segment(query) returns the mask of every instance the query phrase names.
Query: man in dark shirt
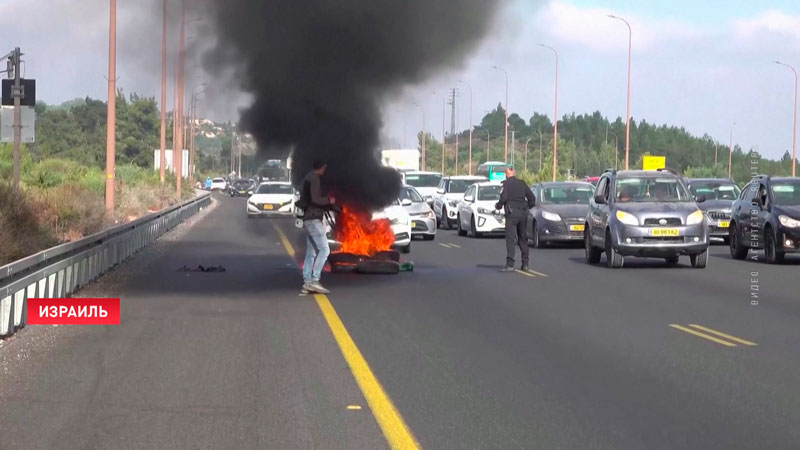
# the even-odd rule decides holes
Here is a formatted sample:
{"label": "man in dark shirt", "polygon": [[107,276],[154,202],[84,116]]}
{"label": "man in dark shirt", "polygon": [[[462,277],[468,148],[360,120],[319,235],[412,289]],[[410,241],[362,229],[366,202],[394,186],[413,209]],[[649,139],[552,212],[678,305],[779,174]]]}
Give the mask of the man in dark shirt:
{"label": "man in dark shirt", "polygon": [[335,199],[331,196],[322,196],[321,177],[325,172],[327,165],[322,161],[313,161],[312,170],[302,181],[301,201],[304,205],[303,226],[307,233],[306,253],[303,268],[304,284],[301,293],[319,293],[326,294],[330,292],[320,284],[321,274],[330,251],[323,219],[327,209],[335,203]]}
{"label": "man in dark shirt", "polygon": [[519,246],[521,254],[521,270],[529,271],[529,251],[527,241],[527,226],[529,210],[535,203],[534,196],[531,190],[525,183],[514,176],[514,167],[508,167],[506,171],[506,179],[503,183],[500,199],[494,207],[499,210],[504,208],[505,216],[505,237],[507,253],[506,264],[500,272],[514,272],[514,262],[515,246]]}

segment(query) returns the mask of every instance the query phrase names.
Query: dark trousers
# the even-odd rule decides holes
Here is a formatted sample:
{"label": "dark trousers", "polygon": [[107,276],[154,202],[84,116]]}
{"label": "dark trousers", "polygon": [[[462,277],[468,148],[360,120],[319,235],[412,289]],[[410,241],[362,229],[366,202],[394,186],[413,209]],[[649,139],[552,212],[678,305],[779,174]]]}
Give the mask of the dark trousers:
{"label": "dark trousers", "polygon": [[510,267],[514,267],[515,246],[519,246],[521,255],[522,266],[528,266],[529,260],[529,250],[527,240],[527,216],[506,215],[505,224],[505,237],[507,253],[506,266]]}

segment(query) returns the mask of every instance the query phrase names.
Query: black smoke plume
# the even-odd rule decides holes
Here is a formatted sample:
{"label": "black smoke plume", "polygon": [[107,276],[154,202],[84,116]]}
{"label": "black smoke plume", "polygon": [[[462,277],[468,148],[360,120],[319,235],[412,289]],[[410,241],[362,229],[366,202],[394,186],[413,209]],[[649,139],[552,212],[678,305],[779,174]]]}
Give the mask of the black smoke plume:
{"label": "black smoke plume", "polygon": [[219,74],[233,67],[239,88],[253,96],[253,104],[241,112],[240,127],[254,135],[262,152],[286,152],[293,147],[293,178],[296,183],[306,174],[315,158],[328,161],[328,186],[343,200],[374,208],[385,206],[395,199],[401,183],[396,172],[380,166],[379,157],[380,104],[404,87],[422,81],[437,71],[457,65],[488,31],[504,0],[220,0],[207,2],[206,6],[213,14],[217,40],[214,49],[205,56],[204,67],[211,72]]}

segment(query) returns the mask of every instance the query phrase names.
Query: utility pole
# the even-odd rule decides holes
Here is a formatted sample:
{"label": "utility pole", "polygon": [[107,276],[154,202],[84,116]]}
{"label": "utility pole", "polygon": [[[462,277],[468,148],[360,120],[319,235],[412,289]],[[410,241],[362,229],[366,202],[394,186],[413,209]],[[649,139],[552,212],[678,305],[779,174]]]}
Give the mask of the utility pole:
{"label": "utility pole", "polygon": [[162,10],[162,59],[161,82],[161,89],[160,140],[160,163],[159,176],[161,184],[165,182],[166,148],[166,80],[167,46],[167,0],[163,0]]}
{"label": "utility pole", "polygon": [[515,130],[510,131],[512,135],[511,144],[511,161],[510,161],[512,166],[514,165],[515,157]]}
{"label": "utility pole", "polygon": [[525,144],[524,163],[524,171],[527,172],[528,170],[528,162],[527,164],[528,158],[527,159],[528,154],[528,146],[531,140],[531,138],[528,138]]}
{"label": "utility pole", "polygon": [[730,146],[729,155],[728,174],[728,178],[731,178],[732,168],[732,164],[733,142],[733,130],[735,126],[736,122],[733,122],[730,133]]}
{"label": "utility pole", "polygon": [[469,103],[469,147],[468,151],[469,159],[469,175],[472,175],[473,162],[472,161],[472,152],[473,130],[473,124],[472,103],[473,97],[472,88],[470,84],[463,81],[459,81],[462,83],[467,85],[469,89],[470,96]]}
{"label": "utility pole", "polygon": [[240,178],[241,178],[241,152],[241,148],[240,135],[237,135],[237,140],[238,160],[238,169],[237,173]]}
{"label": "utility pole", "polygon": [[539,129],[540,140],[539,151],[539,172],[541,172],[542,168],[542,156],[543,148],[542,150],[543,137],[541,129]]}
{"label": "utility pole", "polygon": [[19,191],[20,169],[21,118],[21,99],[23,94],[21,84],[21,52],[19,46],[10,54],[11,69],[13,72],[14,83],[12,89],[12,94],[14,106],[13,117],[13,164],[12,187],[15,193]]}
{"label": "utility pole", "polygon": [[176,176],[176,193],[179,199],[181,198],[181,187],[183,174],[182,167],[182,152],[184,145],[183,137],[184,131],[184,112],[183,108],[184,100],[184,82],[185,84],[184,63],[185,33],[185,1],[182,0],[181,7],[181,17],[180,36],[178,56],[178,105],[177,107],[179,114],[177,115],[178,119],[179,127],[177,135],[178,139],[177,153],[175,170]]}
{"label": "utility pole", "polygon": [[[116,79],[116,0],[110,0],[109,33],[108,87],[107,112],[107,135],[106,158],[105,201],[105,206],[106,212],[109,216],[113,215],[115,203],[114,199],[115,179],[115,144],[116,134],[115,126],[116,122],[115,111],[116,89],[115,85]],[[15,109],[19,108],[18,100],[15,100]],[[15,112],[15,120],[18,113]],[[15,133],[15,143],[17,141]],[[18,133],[19,129],[14,132]]]}

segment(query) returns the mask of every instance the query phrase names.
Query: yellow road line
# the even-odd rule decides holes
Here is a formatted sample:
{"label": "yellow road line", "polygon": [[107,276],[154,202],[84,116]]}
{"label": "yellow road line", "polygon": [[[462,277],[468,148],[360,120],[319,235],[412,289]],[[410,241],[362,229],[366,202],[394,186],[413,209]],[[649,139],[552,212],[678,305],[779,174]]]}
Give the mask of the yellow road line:
{"label": "yellow road line", "polygon": [[528,271],[536,275],[544,277],[548,277],[548,275],[543,273],[532,270],[530,270]]}
{"label": "yellow road line", "polygon": [[695,324],[689,324],[691,327],[702,330],[706,332],[714,334],[735,342],[750,346],[756,346],[757,344],[753,342],[730,335],[716,330],[699,325]]}
{"label": "yellow road line", "polygon": [[416,449],[420,448],[412,433],[373,373],[335,311],[328,298],[322,294],[315,294],[314,296],[353,375],[356,380],[389,444],[392,449]]}
{"label": "yellow road line", "polygon": [[694,335],[726,346],[733,347],[737,345],[723,340],[722,340],[710,335],[696,331],[692,329],[688,328],[675,324],[669,324],[669,326],[685,332]]}
{"label": "yellow road line", "polygon": [[[412,450],[421,448],[413,434],[371,370],[368,364],[352,339],[326,295],[315,293],[314,297],[339,347],[342,354],[350,369],[391,449],[395,450],[404,449]],[[288,254],[293,257],[296,252],[284,233],[275,223],[274,226]]]}
{"label": "yellow road line", "polygon": [[290,257],[294,257],[295,251],[292,246],[287,237],[280,227],[279,228],[277,224],[273,223],[273,225],[277,232],[279,236],[282,243]]}
{"label": "yellow road line", "polygon": [[514,271],[518,272],[517,273],[530,277],[536,277],[536,275],[518,269]]}

